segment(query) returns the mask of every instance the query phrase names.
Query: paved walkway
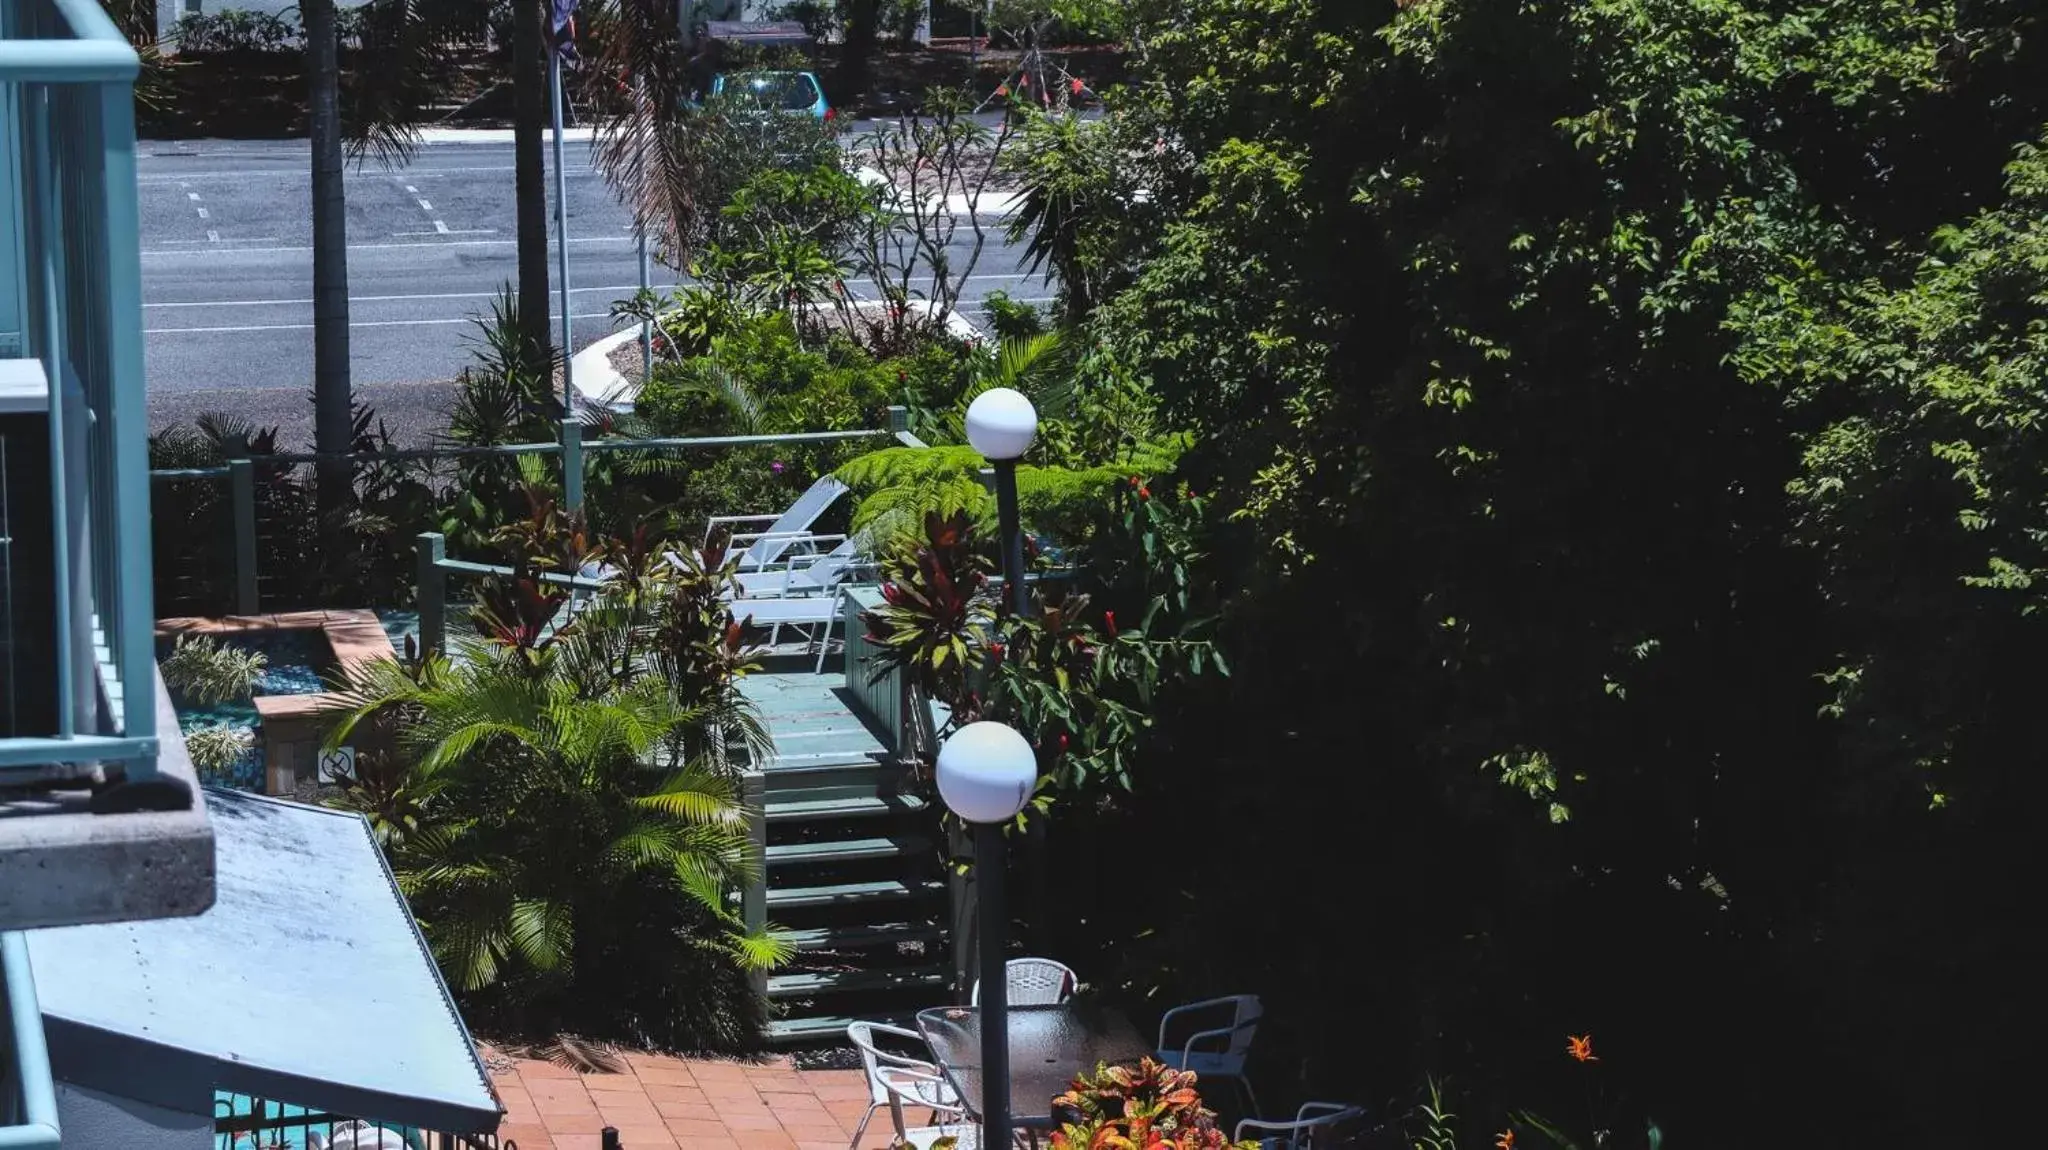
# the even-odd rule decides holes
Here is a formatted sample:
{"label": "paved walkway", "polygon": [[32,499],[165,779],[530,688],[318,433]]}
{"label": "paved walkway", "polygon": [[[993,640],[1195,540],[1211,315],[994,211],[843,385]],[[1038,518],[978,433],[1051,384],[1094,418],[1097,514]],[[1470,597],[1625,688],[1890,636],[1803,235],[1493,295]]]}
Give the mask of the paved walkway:
{"label": "paved walkway", "polygon": [[[618,1074],[582,1074],[543,1061],[512,1059],[486,1048],[493,1084],[507,1112],[499,1131],[500,1145],[515,1141],[519,1150],[599,1150],[599,1131],[606,1125],[618,1128],[622,1150],[849,1150],[851,1133],[869,1104],[863,1074],[857,1070],[797,1071],[785,1057],[749,1063],[684,1059],[635,1053],[624,1055],[628,1070]],[[878,1114],[863,1138],[861,1150],[884,1150],[893,1134],[887,1112]]]}

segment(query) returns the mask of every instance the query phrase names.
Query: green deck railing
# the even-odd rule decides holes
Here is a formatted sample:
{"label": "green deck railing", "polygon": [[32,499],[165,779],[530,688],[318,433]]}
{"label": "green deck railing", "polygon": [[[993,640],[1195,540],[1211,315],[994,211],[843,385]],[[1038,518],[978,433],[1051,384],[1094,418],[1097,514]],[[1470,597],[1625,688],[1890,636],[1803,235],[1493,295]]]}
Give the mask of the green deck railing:
{"label": "green deck railing", "polygon": [[[95,0],[7,0],[0,4],[0,356],[36,360],[46,381],[50,465],[46,491],[16,492],[50,499],[55,545],[49,548],[51,603],[34,608],[52,630],[52,667],[36,669],[57,685],[54,717],[0,739],[0,780],[64,776],[102,765],[134,782],[154,776],[157,753],[140,263],[133,110],[137,54]],[[31,559],[16,539],[15,563]]]}
{"label": "green deck railing", "polygon": [[[276,453],[234,460],[222,466],[154,470],[148,473],[152,482],[227,481],[230,492],[229,513],[235,589],[234,612],[245,616],[260,613],[256,487],[257,467],[286,467],[319,462],[316,453]],[[823,432],[660,438],[612,438],[581,441],[583,456],[621,451],[663,451],[825,443],[891,437],[904,441],[908,410],[899,406],[888,408],[887,427]],[[354,453],[345,457],[353,464],[395,461],[430,462],[451,459],[559,454],[563,448],[559,441],[485,446],[449,445],[371,453]],[[444,554],[435,557],[439,562],[423,559],[419,572],[423,621],[427,612],[425,592],[430,583],[438,586],[447,574],[486,574],[484,570],[464,570],[475,565],[447,559]]]}

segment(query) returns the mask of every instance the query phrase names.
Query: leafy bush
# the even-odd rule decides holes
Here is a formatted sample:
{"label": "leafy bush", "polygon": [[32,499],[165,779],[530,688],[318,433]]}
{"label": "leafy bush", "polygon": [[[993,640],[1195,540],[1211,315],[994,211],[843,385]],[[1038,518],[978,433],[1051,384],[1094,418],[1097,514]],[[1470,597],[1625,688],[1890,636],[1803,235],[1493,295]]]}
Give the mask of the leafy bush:
{"label": "leafy bush", "polygon": [[209,781],[229,773],[235,765],[252,748],[254,732],[246,727],[219,725],[188,732],[183,737],[188,755],[201,778]]}
{"label": "leafy bush", "polygon": [[[729,738],[763,738],[736,685],[752,666],[721,595],[731,570],[676,569],[633,540],[592,547],[576,522],[534,494],[534,514],[499,537],[518,574],[491,587],[477,616],[481,639],[452,660],[440,655],[358,668],[347,690],[351,709],[328,738],[393,748],[337,801],[367,814],[451,984],[479,1014],[518,1034],[572,1029],[669,1047],[744,1046],[758,1036],[759,1014],[739,974],[781,961],[786,950],[767,935],[747,933],[727,903],[729,888],[750,873],[746,821],[725,756]],[[550,627],[563,595],[542,573],[576,571],[604,558],[622,572],[559,627]]]}
{"label": "leafy bush", "polygon": [[278,15],[229,8],[212,13],[187,13],[175,23],[172,35],[180,51],[189,53],[274,52],[289,50],[295,46],[302,33],[297,21]]}
{"label": "leafy bush", "polygon": [[1216,1114],[1202,1105],[1195,1073],[1170,1068],[1147,1055],[1134,1066],[1107,1065],[1076,1079],[1071,1089],[1053,1100],[1055,1109],[1065,1120],[1052,1138],[1053,1150],[1104,1150],[1111,1147],[1154,1148],[1161,1150],[1251,1150],[1258,1142],[1231,1143],[1216,1124]]}
{"label": "leafy bush", "polygon": [[998,290],[987,294],[982,303],[990,329],[999,340],[1024,339],[1043,334],[1047,329],[1045,313],[1036,306],[1014,300],[1007,291]]}
{"label": "leafy bush", "polygon": [[161,661],[160,669],[167,687],[189,701],[201,705],[210,705],[251,699],[267,666],[267,657],[260,652],[235,646],[211,634],[179,635],[170,655]]}

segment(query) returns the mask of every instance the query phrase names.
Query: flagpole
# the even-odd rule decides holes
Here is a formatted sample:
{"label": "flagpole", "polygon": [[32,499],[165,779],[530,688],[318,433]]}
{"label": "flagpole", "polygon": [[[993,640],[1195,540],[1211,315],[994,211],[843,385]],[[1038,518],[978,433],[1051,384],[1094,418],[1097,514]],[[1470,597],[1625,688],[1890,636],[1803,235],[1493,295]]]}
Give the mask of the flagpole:
{"label": "flagpole", "polygon": [[563,359],[563,403],[561,430],[564,502],[571,515],[581,510],[583,499],[583,479],[581,429],[577,418],[573,371],[573,329],[566,216],[566,177],[564,155],[564,117],[562,63],[563,42],[568,30],[558,27],[550,55],[550,89],[552,114],[558,280],[560,284],[560,337]]}

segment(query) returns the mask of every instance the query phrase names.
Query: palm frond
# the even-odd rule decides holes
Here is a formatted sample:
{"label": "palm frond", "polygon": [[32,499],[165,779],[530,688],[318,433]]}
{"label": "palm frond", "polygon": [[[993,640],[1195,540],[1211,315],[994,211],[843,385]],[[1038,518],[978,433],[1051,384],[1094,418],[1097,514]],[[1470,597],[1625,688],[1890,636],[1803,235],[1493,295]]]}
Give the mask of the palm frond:
{"label": "palm frond", "polygon": [[569,1034],[557,1034],[550,1043],[529,1048],[532,1055],[580,1074],[602,1073],[617,1074],[626,1072],[627,1066],[618,1048],[610,1044]]}
{"label": "palm frond", "polygon": [[509,936],[513,952],[537,970],[554,971],[563,969],[568,965],[574,937],[573,911],[566,903],[546,899],[520,899],[513,902],[509,923]]}
{"label": "palm frond", "polygon": [[749,812],[738,800],[730,782],[706,770],[692,767],[672,772],[665,777],[654,792],[632,799],[633,806],[697,824],[744,827]]}

